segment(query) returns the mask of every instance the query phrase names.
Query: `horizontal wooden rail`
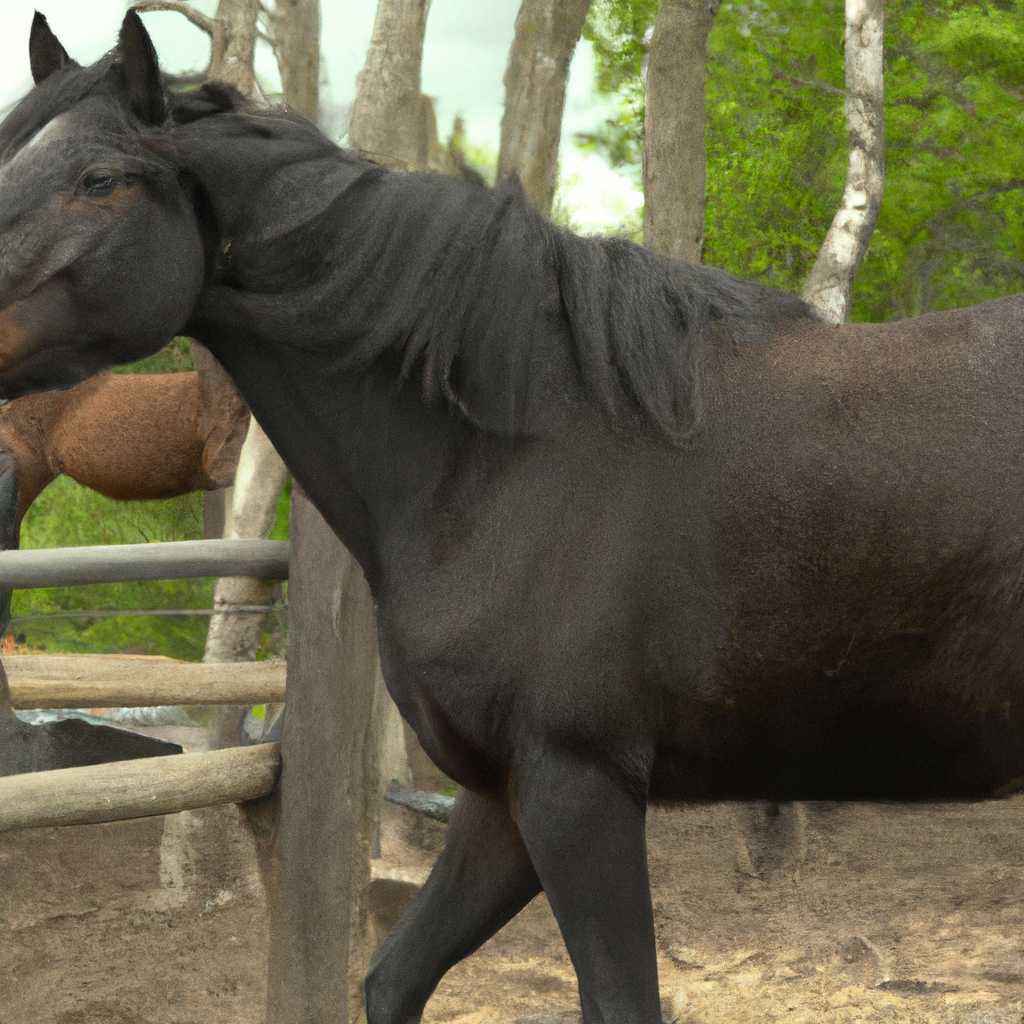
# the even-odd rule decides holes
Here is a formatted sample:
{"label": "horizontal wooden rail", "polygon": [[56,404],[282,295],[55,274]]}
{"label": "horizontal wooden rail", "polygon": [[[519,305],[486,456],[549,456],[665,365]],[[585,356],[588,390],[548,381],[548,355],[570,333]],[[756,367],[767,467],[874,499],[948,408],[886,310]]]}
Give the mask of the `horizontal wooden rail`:
{"label": "horizontal wooden rail", "polygon": [[176,755],[25,774],[0,778],[0,832],[23,828],[94,823],[173,813],[207,806],[251,800],[268,794],[276,784],[280,769],[280,754],[277,742],[201,753]]}
{"label": "horizontal wooden rail", "polygon": [[257,540],[204,540],[32,550],[10,550],[0,552],[0,590],[6,590],[102,583],[206,577],[243,576],[285,580],[288,576],[288,542]]}
{"label": "horizontal wooden rail", "polygon": [[3,658],[14,709],[138,707],[161,705],[220,704],[254,704],[285,701],[286,664],[283,660],[259,662],[211,664],[189,663],[161,657],[88,655],[8,655]]}

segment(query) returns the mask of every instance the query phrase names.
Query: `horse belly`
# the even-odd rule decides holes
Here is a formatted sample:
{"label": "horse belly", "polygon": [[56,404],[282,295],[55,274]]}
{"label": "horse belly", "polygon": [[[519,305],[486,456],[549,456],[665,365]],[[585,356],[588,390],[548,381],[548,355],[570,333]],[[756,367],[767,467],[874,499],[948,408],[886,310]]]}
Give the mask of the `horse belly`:
{"label": "horse belly", "polygon": [[699,709],[678,709],[676,727],[660,748],[651,787],[653,796],[682,799],[932,800],[988,797],[1017,788],[1024,775],[1024,623],[971,621],[938,637],[915,634],[852,641],[838,660],[821,659],[813,670],[795,651],[788,675],[777,662],[759,667],[744,659],[718,665],[714,701]]}

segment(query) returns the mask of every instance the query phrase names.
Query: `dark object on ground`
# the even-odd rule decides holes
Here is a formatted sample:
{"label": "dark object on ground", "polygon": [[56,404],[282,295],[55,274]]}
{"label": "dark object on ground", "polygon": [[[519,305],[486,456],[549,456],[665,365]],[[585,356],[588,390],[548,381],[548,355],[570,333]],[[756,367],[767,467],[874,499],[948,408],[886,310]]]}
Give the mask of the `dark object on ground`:
{"label": "dark object on ground", "polygon": [[6,674],[0,662],[0,776],[105,763],[109,762],[182,753],[179,745],[117,727],[93,724],[74,718],[39,724],[30,724],[19,719],[12,711]]}

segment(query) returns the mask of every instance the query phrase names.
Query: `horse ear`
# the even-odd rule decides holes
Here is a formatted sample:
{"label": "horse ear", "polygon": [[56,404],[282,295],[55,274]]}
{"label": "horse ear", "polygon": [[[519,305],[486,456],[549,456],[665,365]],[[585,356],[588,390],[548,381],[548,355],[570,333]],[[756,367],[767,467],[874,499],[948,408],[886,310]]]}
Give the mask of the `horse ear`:
{"label": "horse ear", "polygon": [[125,15],[120,32],[117,51],[132,106],[135,114],[148,124],[155,125],[162,123],[167,115],[166,101],[155,49],[138,13],[130,8]]}
{"label": "horse ear", "polygon": [[79,67],[77,63],[71,59],[49,26],[46,17],[37,11],[34,16],[30,32],[29,49],[31,71],[35,84],[38,85],[53,73],[68,67]]}

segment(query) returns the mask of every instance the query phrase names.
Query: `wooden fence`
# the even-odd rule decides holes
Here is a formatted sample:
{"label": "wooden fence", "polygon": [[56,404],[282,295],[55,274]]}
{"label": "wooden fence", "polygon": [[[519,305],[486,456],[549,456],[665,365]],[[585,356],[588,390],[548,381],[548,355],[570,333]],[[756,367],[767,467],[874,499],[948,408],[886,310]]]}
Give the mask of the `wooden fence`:
{"label": "wooden fence", "polygon": [[0,830],[32,826],[108,821],[239,801],[254,834],[267,896],[270,931],[267,1024],[347,1024],[358,997],[351,971],[370,877],[370,847],[382,786],[381,751],[394,714],[380,676],[372,601],[361,570],[297,487],[291,499],[290,542],[212,541],[0,553],[0,590],[84,583],[232,575],[289,578],[289,651],[285,682],[274,665],[190,665],[157,658],[27,656],[4,658],[15,707],[119,706],[190,703],[252,703],[289,698],[282,742],[240,748],[0,778]]}
{"label": "wooden fence", "polygon": [[189,663],[161,657],[85,655],[8,655],[3,658],[14,709],[46,708],[145,707],[157,705],[222,704],[248,705],[284,701],[286,693],[286,670],[282,661],[212,664]]}
{"label": "wooden fence", "polygon": [[[265,797],[274,787],[281,767],[278,744],[253,747],[42,772],[0,778],[0,832],[18,828],[120,820]],[[158,657],[81,656],[8,656],[4,658],[14,708],[130,707],[169,704],[252,704],[285,699],[285,667],[277,664],[191,664]],[[267,578],[288,578],[288,542],[215,540],[132,545],[0,552],[0,590],[53,586],[243,574]]]}

